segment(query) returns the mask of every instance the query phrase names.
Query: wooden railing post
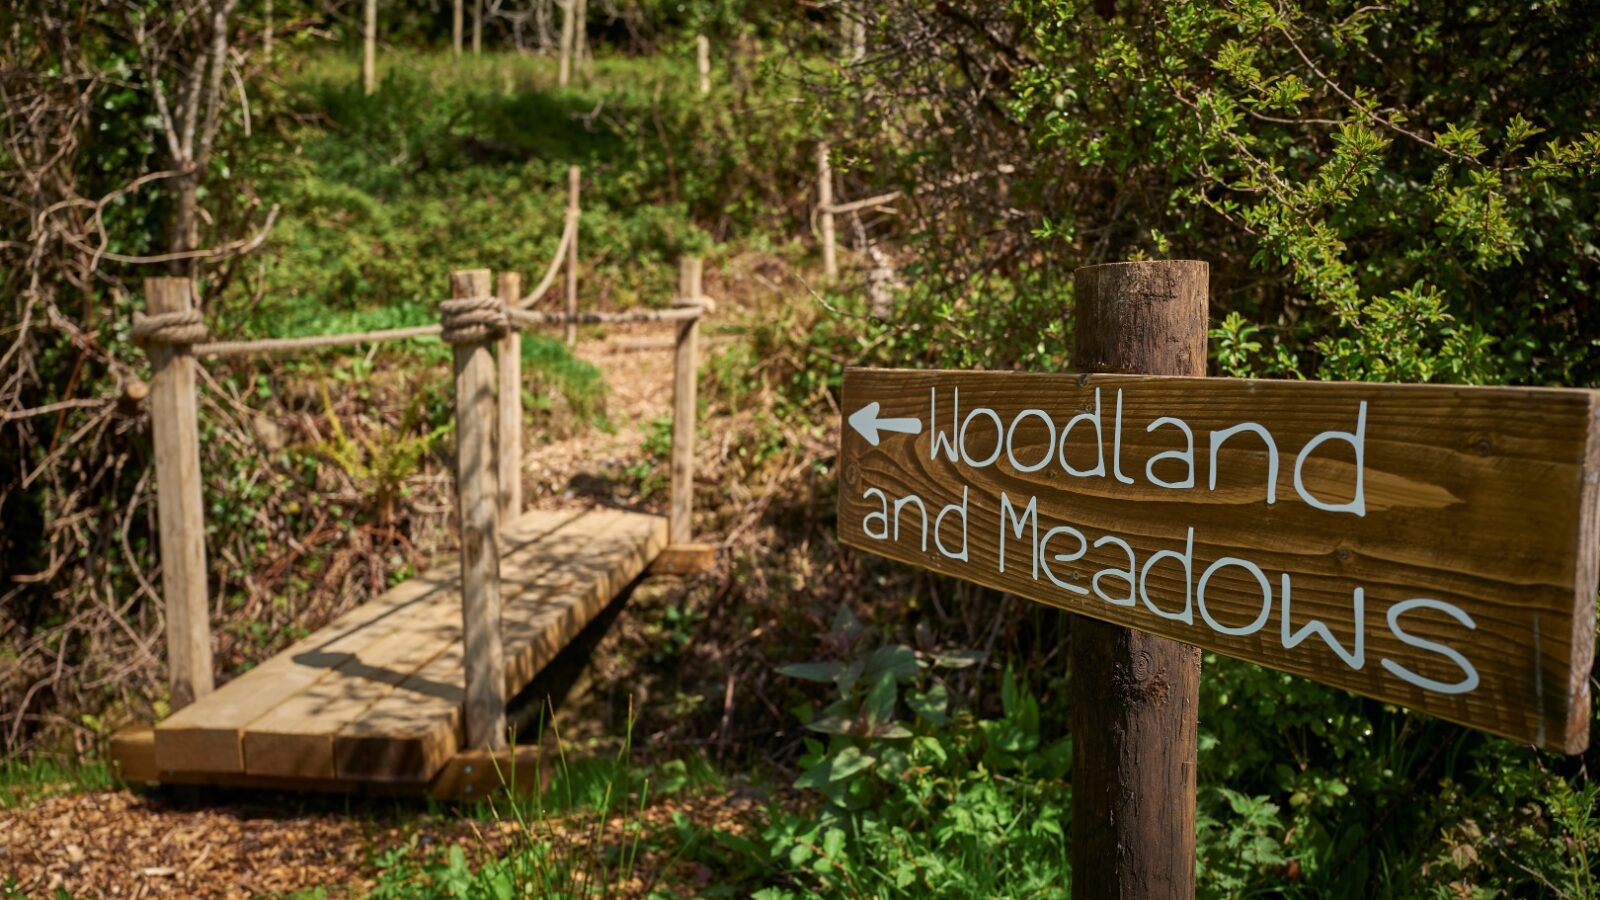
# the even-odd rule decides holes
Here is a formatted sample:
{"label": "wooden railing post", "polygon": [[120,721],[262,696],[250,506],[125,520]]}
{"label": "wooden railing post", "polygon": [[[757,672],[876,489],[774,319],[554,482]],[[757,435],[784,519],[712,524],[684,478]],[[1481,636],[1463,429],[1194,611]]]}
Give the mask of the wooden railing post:
{"label": "wooden railing post", "polygon": [[[1198,683],[1201,652],[1193,646],[1091,618],[1073,617],[1069,652],[1068,723],[1074,742],[1070,857],[1074,898],[1191,899],[1194,894]],[[1074,363],[1081,372],[1192,376],[1205,375],[1208,304],[1208,265],[1197,261],[1152,261],[1083,267],[1076,271]]]}
{"label": "wooden railing post", "polygon": [[[157,498],[168,658],[171,710],[176,711],[213,691],[213,681],[198,432],[195,359],[186,346],[154,341],[148,347],[153,369],[149,395],[157,481]],[[152,315],[185,312],[195,308],[194,282],[188,278],[160,277],[146,279],[144,285],[148,310]]]}
{"label": "wooden railing post", "polygon": [[835,240],[835,222],[833,208],[834,201],[828,141],[823,140],[817,144],[817,190],[819,225],[825,278],[831,281],[838,277],[838,269]]}
{"label": "wooden railing post", "polygon": [[[497,539],[497,471],[493,463],[496,414],[495,391],[496,371],[489,339],[453,344],[457,440],[456,479],[459,505],[465,665],[465,723],[469,747],[498,750],[505,745],[506,707],[503,652],[500,625],[499,561]],[[490,295],[491,272],[481,269],[451,273],[451,299],[482,298]]]}
{"label": "wooden railing post", "polygon": [[377,15],[377,0],[365,0],[364,9],[363,42],[362,75],[363,90],[366,95],[374,94],[376,82],[375,68]]}
{"label": "wooden railing post", "polygon": [[568,245],[565,269],[566,308],[569,319],[566,325],[565,335],[568,346],[576,345],[577,338],[577,327],[576,318],[578,311],[579,222],[581,218],[580,193],[581,183],[581,171],[579,166],[569,166],[568,204],[566,214],[572,230],[572,237]]}
{"label": "wooden railing post", "polygon": [[572,57],[575,44],[575,26],[576,0],[557,0],[556,4],[561,14],[561,24],[559,42],[558,84],[561,88],[569,85],[572,63]]}
{"label": "wooden railing post", "polygon": [[452,14],[452,49],[454,58],[458,59],[462,56],[463,42],[463,0],[454,0]]}
{"label": "wooden railing post", "polygon": [[710,45],[708,37],[703,34],[699,34],[696,39],[698,80],[698,93],[706,96],[711,90],[711,78]]}
{"label": "wooden railing post", "polygon": [[[669,544],[684,544],[690,541],[692,534],[694,455],[697,407],[697,344],[699,318],[681,321],[676,330],[673,403],[673,432],[671,452],[669,536]],[[678,294],[674,306],[702,305],[702,260],[697,257],[684,257],[680,262]]]}
{"label": "wooden railing post", "polygon": [[[497,445],[498,514],[501,521],[508,522],[519,516],[523,510],[521,467],[523,452],[522,445],[521,336],[515,328],[510,328],[498,341],[496,351],[498,374],[497,404],[498,408]],[[497,275],[497,294],[508,307],[515,306],[521,298],[521,277],[519,273],[505,272]]]}

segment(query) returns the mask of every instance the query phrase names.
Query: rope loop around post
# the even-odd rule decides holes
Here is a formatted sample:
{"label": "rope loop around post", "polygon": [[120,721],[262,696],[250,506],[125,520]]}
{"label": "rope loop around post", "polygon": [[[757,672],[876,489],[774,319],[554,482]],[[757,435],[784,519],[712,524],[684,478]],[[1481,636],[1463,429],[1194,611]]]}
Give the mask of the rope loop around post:
{"label": "rope loop around post", "polygon": [[183,310],[153,314],[134,311],[131,333],[134,343],[142,347],[160,343],[169,344],[179,348],[186,348],[209,340],[210,334],[199,310],[191,308]]}
{"label": "rope loop around post", "polygon": [[506,333],[510,326],[507,308],[504,302],[494,295],[445,300],[441,305],[441,340],[452,345],[474,344],[497,338]]}

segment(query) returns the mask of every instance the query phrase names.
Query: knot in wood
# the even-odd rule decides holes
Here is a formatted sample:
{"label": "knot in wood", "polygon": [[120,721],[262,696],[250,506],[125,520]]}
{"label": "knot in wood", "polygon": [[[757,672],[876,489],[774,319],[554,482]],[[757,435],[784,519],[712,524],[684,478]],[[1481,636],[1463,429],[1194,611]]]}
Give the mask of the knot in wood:
{"label": "knot in wood", "polygon": [[441,339],[448,344],[463,345],[480,343],[505,334],[509,328],[509,318],[506,306],[500,298],[492,296],[485,296],[445,300],[441,305]]}
{"label": "knot in wood", "polygon": [[210,335],[198,309],[188,309],[150,315],[140,312],[134,312],[131,334],[133,341],[140,346],[160,343],[183,347],[207,341]]}

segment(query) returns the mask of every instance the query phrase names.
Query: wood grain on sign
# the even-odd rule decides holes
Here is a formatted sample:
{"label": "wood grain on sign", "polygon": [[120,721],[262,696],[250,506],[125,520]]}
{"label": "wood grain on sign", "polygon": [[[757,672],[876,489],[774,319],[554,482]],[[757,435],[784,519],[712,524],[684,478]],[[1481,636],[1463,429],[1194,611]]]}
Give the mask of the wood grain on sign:
{"label": "wood grain on sign", "polygon": [[1091,616],[1179,640],[1569,754],[1587,746],[1600,491],[1600,391],[1289,382],[1109,375],[1048,375],[851,369],[844,380],[839,532],[846,544]]}

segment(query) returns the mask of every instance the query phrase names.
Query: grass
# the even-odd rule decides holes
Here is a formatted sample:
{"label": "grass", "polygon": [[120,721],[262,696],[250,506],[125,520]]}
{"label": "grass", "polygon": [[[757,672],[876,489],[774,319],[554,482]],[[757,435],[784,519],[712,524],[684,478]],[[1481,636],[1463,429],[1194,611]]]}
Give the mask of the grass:
{"label": "grass", "polygon": [[18,808],[52,795],[107,789],[114,784],[105,761],[92,757],[81,761],[65,762],[45,756],[22,760],[8,759],[0,760],[0,810]]}
{"label": "grass", "polygon": [[[635,762],[631,723],[613,753],[575,760],[555,728],[545,742],[541,723],[538,745],[549,747],[549,761],[542,751],[536,758],[532,783],[542,787],[526,794],[485,800],[461,809],[461,816],[493,826],[509,826],[511,841],[500,847],[480,835],[480,846],[472,855],[457,845],[424,853],[415,837],[408,843],[380,854],[374,861],[380,873],[372,898],[410,897],[425,894],[469,898],[492,898],[516,896],[564,898],[611,895],[621,889],[639,890],[655,873],[641,873],[642,852],[662,849],[655,831],[644,819],[645,810],[658,798],[723,788],[720,778],[705,762],[674,762],[656,768]],[[505,781],[516,781],[515,773],[507,772]]]}

